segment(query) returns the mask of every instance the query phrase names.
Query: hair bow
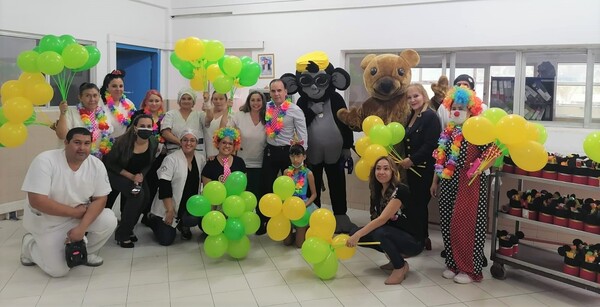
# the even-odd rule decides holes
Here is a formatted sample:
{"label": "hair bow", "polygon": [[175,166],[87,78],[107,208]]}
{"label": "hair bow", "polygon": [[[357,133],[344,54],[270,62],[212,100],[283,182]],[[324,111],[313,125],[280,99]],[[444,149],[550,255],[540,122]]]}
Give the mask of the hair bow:
{"label": "hair bow", "polygon": [[292,139],[291,141],[290,139],[290,145],[299,145],[303,146],[304,144],[304,140],[296,140]]}
{"label": "hair bow", "polygon": [[116,69],[112,71],[111,74],[114,75],[122,75],[122,72],[120,70]]}

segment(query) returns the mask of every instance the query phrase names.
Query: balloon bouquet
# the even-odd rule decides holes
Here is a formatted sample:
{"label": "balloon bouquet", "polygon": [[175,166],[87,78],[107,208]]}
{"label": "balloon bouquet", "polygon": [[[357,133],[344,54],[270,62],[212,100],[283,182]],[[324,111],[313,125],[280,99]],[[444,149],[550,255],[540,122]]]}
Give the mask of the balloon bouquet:
{"label": "balloon bouquet", "polygon": [[[522,116],[513,114],[509,115],[503,110],[499,108],[490,108],[485,111],[479,116],[473,116],[466,120],[463,125],[463,133],[466,140],[475,145],[482,145],[495,142],[501,152],[495,158],[494,166],[498,167],[502,165],[504,155],[509,155],[517,166],[526,171],[531,172],[541,170],[547,163],[548,157],[544,144],[547,138],[547,133],[545,127],[538,123],[532,123],[525,120]],[[490,161],[482,161],[481,166],[486,165]]]}
{"label": "balloon bouquet", "polygon": [[52,76],[59,89],[63,100],[67,97],[68,91],[76,72],[87,70],[96,65],[100,58],[100,53],[95,46],[81,46],[72,35],[63,35],[59,37],[52,35],[47,35],[42,38],[37,46],[31,50],[21,52],[17,58],[17,65],[23,72],[17,80],[11,80],[4,83],[1,88],[2,106],[0,110],[0,145],[7,147],[18,147],[26,141],[28,135],[26,126],[34,124],[45,125],[51,124],[37,121],[33,106],[41,106],[47,104],[53,97],[54,93],[52,88],[43,74]]}
{"label": "balloon bouquet", "polygon": [[[228,176],[224,184],[218,181],[211,181],[204,187],[202,195],[194,195],[186,202],[186,208],[191,215],[202,218],[201,228],[208,236],[204,242],[204,250],[207,256],[214,258],[220,258],[226,253],[236,259],[241,259],[246,257],[250,249],[250,241],[247,236],[257,231],[260,225],[260,219],[254,211],[257,204],[257,200],[254,194],[245,190],[247,185],[247,178],[245,174],[239,171],[235,171]],[[222,205],[222,212],[213,208]]]}
{"label": "balloon bouquet", "polygon": [[372,115],[364,119],[362,124],[362,128],[366,135],[357,140],[355,147],[358,154],[361,158],[355,166],[355,172],[357,177],[363,181],[368,181],[369,173],[375,162],[380,157],[390,155],[395,161],[399,162],[402,158],[394,148],[393,146],[401,142],[405,135],[405,129],[399,122],[391,122],[385,126],[382,118]]}
{"label": "balloon bouquet", "polygon": [[237,57],[238,56],[225,55],[225,49],[222,43],[217,40],[204,40],[194,37],[187,38],[178,40],[175,45],[175,52],[171,54],[170,59],[171,64],[177,69],[183,77],[190,80],[190,87],[198,91],[207,91],[209,88],[208,82],[212,82],[215,91],[222,94],[230,93],[230,97],[233,97],[236,88],[251,86],[256,84],[261,72],[260,65],[247,56]]}
{"label": "balloon bouquet", "polygon": [[288,176],[280,176],[273,182],[273,193],[266,194],[260,199],[259,206],[259,210],[266,216],[271,218],[267,224],[267,233],[270,238],[275,241],[283,241],[290,233],[292,224],[298,227],[306,227],[309,223],[310,214],[306,209],[304,201],[300,198],[296,196],[292,196],[295,189],[294,181]]}

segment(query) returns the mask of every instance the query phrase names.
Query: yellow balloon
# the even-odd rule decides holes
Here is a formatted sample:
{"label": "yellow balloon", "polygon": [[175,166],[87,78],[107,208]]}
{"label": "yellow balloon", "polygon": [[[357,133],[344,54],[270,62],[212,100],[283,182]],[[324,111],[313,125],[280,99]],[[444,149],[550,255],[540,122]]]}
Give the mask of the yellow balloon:
{"label": "yellow balloon", "polygon": [[283,214],[279,214],[279,215],[272,217],[267,224],[267,233],[270,238],[275,241],[281,241],[285,239],[290,233],[291,229],[291,224],[290,220],[286,218]]}
{"label": "yellow balloon", "polygon": [[296,196],[293,196],[288,198],[284,201],[282,210],[284,216],[290,220],[298,220],[304,216],[306,210],[306,206],[304,201],[300,198]]}
{"label": "yellow balloon", "polygon": [[9,121],[16,123],[22,123],[30,117],[33,113],[33,106],[30,101],[23,97],[16,97],[6,100],[3,104],[3,111],[6,118]]}
{"label": "yellow balloon", "polygon": [[516,165],[523,170],[532,172],[540,170],[546,165],[548,158],[547,153],[543,145],[533,140],[529,140],[524,142],[510,146],[509,145],[509,150],[510,156]]}
{"label": "yellow balloon", "polygon": [[357,140],[357,141],[355,144],[355,148],[359,156],[364,156],[367,148],[371,143],[370,139],[368,136],[364,136]]}
{"label": "yellow balloon", "polygon": [[281,198],[277,195],[273,193],[269,193],[260,198],[259,205],[259,209],[265,216],[269,217],[273,217],[280,214],[282,210],[282,203]]}
{"label": "yellow balloon", "polygon": [[332,211],[324,208],[321,208],[316,210],[311,214],[309,222],[310,227],[313,231],[330,238],[333,237],[336,225],[336,221]]}
{"label": "yellow balloon", "polygon": [[371,166],[363,159],[360,159],[355,166],[354,170],[356,175],[360,180],[364,181],[368,181],[369,179],[369,175],[371,170]]}
{"label": "yellow balloon", "polygon": [[342,260],[346,260],[352,258],[356,251],[356,248],[346,247],[346,243],[350,236],[346,234],[340,234],[336,236],[335,236],[332,241],[332,246],[336,255],[338,259]]}
{"label": "yellow balloon", "polygon": [[2,84],[2,85],[0,89],[0,95],[2,99],[2,102],[6,102],[8,100],[12,98],[19,97],[24,95],[25,91],[23,84],[17,80],[10,80]]}
{"label": "yellow balloon", "polygon": [[190,87],[197,91],[204,91],[205,83],[203,78],[199,73],[195,74],[194,78],[190,80]]}
{"label": "yellow balloon", "polygon": [[28,89],[25,92],[25,96],[33,105],[40,106],[45,105],[50,102],[53,97],[54,93],[52,86],[45,82],[40,82],[35,84],[30,85]]}
{"label": "yellow balloon", "polygon": [[370,166],[374,165],[375,161],[379,158],[383,156],[387,156],[388,154],[387,150],[382,145],[376,144],[370,144],[365,151],[365,155],[362,157],[367,163]]}
{"label": "yellow balloon", "polygon": [[220,69],[218,65],[219,64],[212,64],[208,66],[207,71],[207,79],[212,82],[217,78],[224,75],[222,71]]}
{"label": "yellow balloon", "polygon": [[328,237],[328,235],[317,232],[314,228],[309,228],[306,233],[305,236],[306,239],[313,237],[315,237],[320,238],[324,240],[328,243],[331,244],[332,242],[332,238],[330,234]]}
{"label": "yellow balloon", "polygon": [[46,82],[46,80],[43,74],[41,73],[34,73],[24,72],[19,76],[18,81],[25,85],[25,87],[39,83]]}
{"label": "yellow balloon", "polygon": [[183,60],[193,61],[201,58],[204,53],[204,48],[205,50],[204,43],[199,38],[193,37],[189,37],[184,40],[183,47],[183,53],[185,57],[182,57]]}
{"label": "yellow balloon", "polygon": [[3,124],[0,128],[0,144],[6,147],[10,148],[17,147],[21,145],[26,141],[28,134],[27,128],[24,124],[20,123],[14,123],[9,121],[9,122]]}
{"label": "yellow balloon", "polygon": [[475,116],[469,118],[464,122],[462,130],[464,136],[467,141],[473,144],[478,145],[482,145],[490,143],[495,140],[494,127],[493,123],[488,119],[484,117],[480,116]]}
{"label": "yellow balloon", "polygon": [[371,115],[364,119],[362,125],[362,130],[367,134],[368,134],[372,127],[379,124],[381,125],[385,125],[384,124],[383,120],[379,117],[374,115]]}
{"label": "yellow balloon", "polygon": [[511,145],[521,143],[525,141],[526,137],[524,132],[526,128],[527,122],[522,116],[512,114],[501,118],[496,125],[495,132],[496,136],[498,137],[499,141],[507,145]]}
{"label": "yellow balloon", "polygon": [[178,57],[183,60],[189,60],[185,58],[186,53],[185,52],[185,39],[180,39],[176,41],[174,50],[177,56]]}
{"label": "yellow balloon", "polygon": [[537,126],[533,123],[527,122],[526,127],[524,133],[527,140],[536,141],[538,141],[539,137],[539,134]]}

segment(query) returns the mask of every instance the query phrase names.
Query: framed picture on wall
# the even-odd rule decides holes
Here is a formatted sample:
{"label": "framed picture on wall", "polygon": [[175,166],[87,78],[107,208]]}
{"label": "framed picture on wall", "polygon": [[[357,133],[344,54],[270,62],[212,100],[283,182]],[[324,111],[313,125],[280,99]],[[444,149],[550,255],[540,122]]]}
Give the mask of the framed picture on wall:
{"label": "framed picture on wall", "polygon": [[261,68],[261,72],[260,77],[262,79],[270,79],[274,78],[275,74],[274,73],[274,54],[258,54],[258,62]]}

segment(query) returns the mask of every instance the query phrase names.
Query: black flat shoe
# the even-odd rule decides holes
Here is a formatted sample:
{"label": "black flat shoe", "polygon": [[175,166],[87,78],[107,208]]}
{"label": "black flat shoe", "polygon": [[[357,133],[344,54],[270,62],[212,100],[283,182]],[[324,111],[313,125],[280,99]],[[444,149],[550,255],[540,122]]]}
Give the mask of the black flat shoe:
{"label": "black flat shoe", "polygon": [[425,249],[428,250],[432,250],[432,246],[430,238],[426,238],[425,245]]}
{"label": "black flat shoe", "polygon": [[262,235],[266,234],[266,223],[262,223],[261,221],[261,223],[258,230],[257,230],[255,234],[259,236]]}
{"label": "black flat shoe", "polygon": [[130,241],[133,242],[138,242],[138,239],[136,235],[130,235]]}
{"label": "black flat shoe", "polygon": [[181,228],[180,226],[181,238],[183,240],[191,240],[192,236],[192,233],[189,227],[182,226]]}
{"label": "black flat shoe", "polygon": [[126,241],[117,241],[117,243],[120,247],[125,248],[132,248],[134,247],[134,243],[130,240]]}

